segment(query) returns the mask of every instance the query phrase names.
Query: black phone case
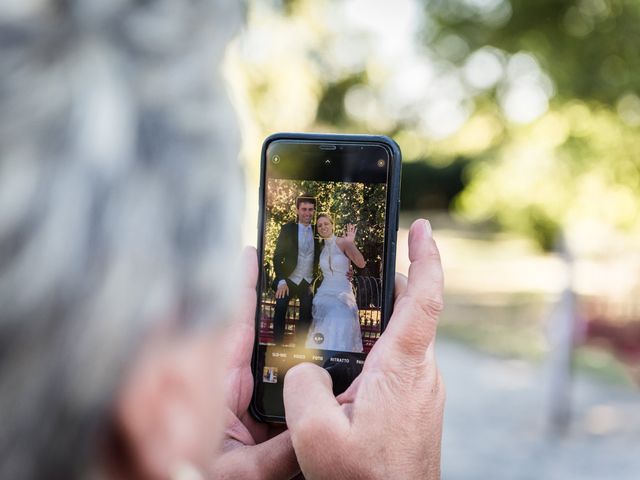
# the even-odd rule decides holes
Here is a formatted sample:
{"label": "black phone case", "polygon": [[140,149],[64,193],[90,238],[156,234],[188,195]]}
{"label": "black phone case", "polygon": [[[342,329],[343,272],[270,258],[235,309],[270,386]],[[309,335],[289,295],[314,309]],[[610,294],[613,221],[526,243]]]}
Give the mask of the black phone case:
{"label": "black phone case", "polygon": [[[271,143],[278,140],[321,141],[340,143],[351,143],[355,142],[381,144],[387,147],[391,154],[388,188],[386,224],[385,226],[387,233],[384,247],[386,254],[384,261],[385,268],[384,287],[385,294],[381,328],[383,332],[393,310],[395,275],[396,246],[400,204],[401,152],[397,143],[392,139],[386,136],[359,134],[288,133],[274,133],[266,138],[262,145],[260,173],[258,233],[258,264],[262,265],[264,261],[263,254],[263,235],[265,219],[265,202],[264,191],[266,180],[266,155],[268,147]],[[260,379],[260,372],[257,372],[257,355],[259,340],[261,284],[261,278],[258,278],[256,289],[258,302],[256,309],[255,322],[255,332],[252,362],[252,373],[254,381],[253,394],[249,408],[250,412],[260,422],[285,423],[285,418],[280,416],[266,415],[259,412],[254,403],[257,383]]]}

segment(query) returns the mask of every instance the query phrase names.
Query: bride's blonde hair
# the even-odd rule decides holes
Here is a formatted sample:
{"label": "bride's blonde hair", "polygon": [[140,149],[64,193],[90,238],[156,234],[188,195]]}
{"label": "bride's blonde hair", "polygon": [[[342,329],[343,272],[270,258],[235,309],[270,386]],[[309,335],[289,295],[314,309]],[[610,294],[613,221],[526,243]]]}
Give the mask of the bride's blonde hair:
{"label": "bride's blonde hair", "polygon": [[326,212],[322,212],[317,215],[316,222],[321,218],[324,217],[328,219],[332,225],[335,225],[335,223],[332,216],[328,213]]}

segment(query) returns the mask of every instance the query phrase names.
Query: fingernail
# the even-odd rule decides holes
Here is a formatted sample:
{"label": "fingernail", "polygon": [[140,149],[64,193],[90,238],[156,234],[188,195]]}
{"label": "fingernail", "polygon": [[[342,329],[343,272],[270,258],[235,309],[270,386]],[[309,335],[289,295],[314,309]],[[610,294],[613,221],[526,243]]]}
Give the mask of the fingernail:
{"label": "fingernail", "polygon": [[425,233],[428,237],[432,237],[432,228],[430,223],[429,220],[425,220],[423,224],[424,224]]}

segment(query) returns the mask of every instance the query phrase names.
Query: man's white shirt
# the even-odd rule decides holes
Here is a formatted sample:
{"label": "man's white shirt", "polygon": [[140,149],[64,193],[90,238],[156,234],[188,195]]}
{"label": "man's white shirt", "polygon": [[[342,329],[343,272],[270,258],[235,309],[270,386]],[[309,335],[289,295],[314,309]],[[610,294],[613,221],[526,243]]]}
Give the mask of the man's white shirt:
{"label": "man's white shirt", "polygon": [[[303,279],[310,283],[312,282],[313,278],[314,244],[313,231],[311,225],[304,225],[298,222],[298,255],[296,268],[289,277],[290,280],[297,285],[299,285]],[[279,281],[278,285],[279,287],[286,283],[284,279]]]}

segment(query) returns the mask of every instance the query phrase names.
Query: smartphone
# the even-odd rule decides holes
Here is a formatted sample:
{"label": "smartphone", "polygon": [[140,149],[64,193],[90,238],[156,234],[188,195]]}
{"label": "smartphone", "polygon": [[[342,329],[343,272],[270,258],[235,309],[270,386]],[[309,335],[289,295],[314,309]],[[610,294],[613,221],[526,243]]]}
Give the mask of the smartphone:
{"label": "smartphone", "polygon": [[288,370],[300,362],[312,362],[328,370],[332,378],[334,394],[342,393],[360,373],[367,355],[383,331],[392,312],[396,243],[400,194],[401,151],[393,139],[383,136],[324,134],[277,133],[264,140],[261,156],[260,206],[258,225],[258,255],[261,268],[257,288],[256,332],[252,364],[255,383],[250,411],[259,421],[284,423],[283,380]]}

